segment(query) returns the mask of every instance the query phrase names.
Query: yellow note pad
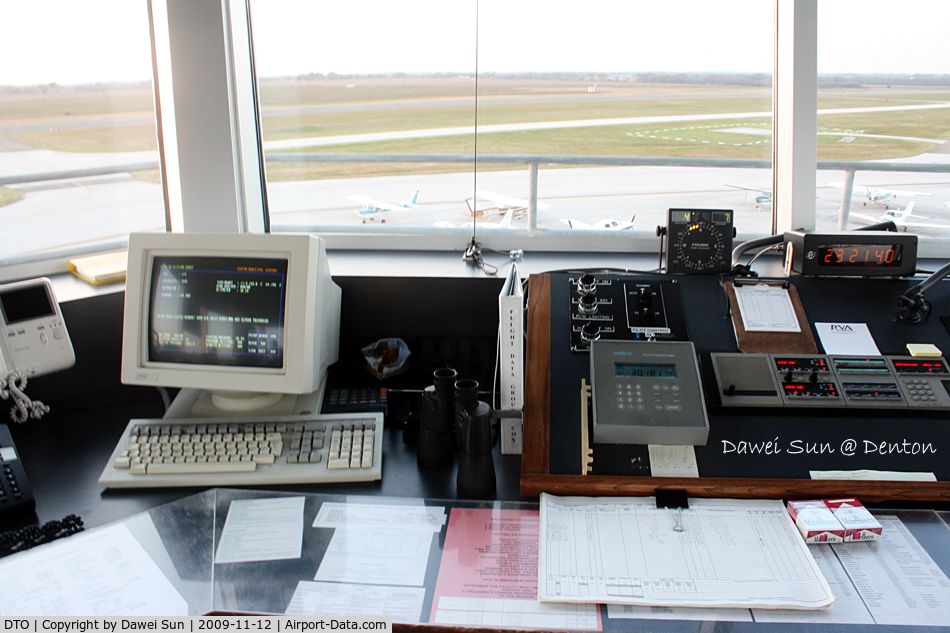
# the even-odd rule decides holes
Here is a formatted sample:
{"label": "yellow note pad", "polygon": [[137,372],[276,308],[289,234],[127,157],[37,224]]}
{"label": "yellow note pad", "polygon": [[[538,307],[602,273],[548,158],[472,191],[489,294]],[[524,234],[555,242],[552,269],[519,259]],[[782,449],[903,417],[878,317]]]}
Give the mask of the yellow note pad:
{"label": "yellow note pad", "polygon": [[943,355],[940,349],[932,344],[918,344],[908,343],[906,346],[908,351],[911,356],[920,357],[940,357]]}

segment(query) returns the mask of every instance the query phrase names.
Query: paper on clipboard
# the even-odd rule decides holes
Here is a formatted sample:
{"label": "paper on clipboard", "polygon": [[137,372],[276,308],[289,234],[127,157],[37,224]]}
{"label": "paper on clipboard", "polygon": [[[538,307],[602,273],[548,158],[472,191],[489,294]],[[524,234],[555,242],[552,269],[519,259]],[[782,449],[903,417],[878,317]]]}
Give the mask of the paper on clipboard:
{"label": "paper on clipboard", "polygon": [[734,285],[735,293],[745,331],[784,332],[802,332],[787,288],[779,286],[764,284],[754,285]]}

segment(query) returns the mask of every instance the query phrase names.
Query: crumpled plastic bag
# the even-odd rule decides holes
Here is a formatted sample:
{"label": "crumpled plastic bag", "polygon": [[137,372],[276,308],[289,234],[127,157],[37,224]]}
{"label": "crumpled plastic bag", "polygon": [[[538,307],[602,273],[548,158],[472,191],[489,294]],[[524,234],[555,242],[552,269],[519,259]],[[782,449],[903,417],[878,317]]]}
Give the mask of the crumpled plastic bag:
{"label": "crumpled plastic bag", "polygon": [[406,371],[408,367],[408,359],[411,353],[405,342],[400,338],[386,338],[377,341],[362,348],[362,353],[367,362],[367,369],[377,378],[382,380],[396,376]]}

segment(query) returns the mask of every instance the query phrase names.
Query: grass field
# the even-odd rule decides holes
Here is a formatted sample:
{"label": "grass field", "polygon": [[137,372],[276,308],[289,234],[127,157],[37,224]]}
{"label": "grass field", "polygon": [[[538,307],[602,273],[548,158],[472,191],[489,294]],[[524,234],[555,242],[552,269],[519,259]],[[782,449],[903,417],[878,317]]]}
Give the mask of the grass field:
{"label": "grass field", "polygon": [[[264,141],[394,131],[472,126],[476,123],[475,82],[468,78],[406,78],[349,81],[344,79],[303,82],[262,81],[260,91],[264,110],[263,133]],[[728,86],[652,85],[613,82],[598,84],[596,93],[588,93],[587,82],[487,79],[478,82],[477,125],[610,118],[770,111],[771,89]],[[478,139],[479,154],[550,154],[730,158],[770,158],[771,135],[728,133],[730,128],[770,129],[770,116],[740,120],[714,119],[686,124],[624,125],[481,134]],[[0,123],[33,122],[32,130],[5,134],[36,148],[78,152],[119,152],[157,149],[154,124],[137,121],[151,112],[151,90],[140,89],[113,92],[60,92],[35,95],[0,95]],[[862,131],[867,134],[933,139],[950,139],[950,108],[942,109],[819,115],[819,132]],[[280,163],[268,162],[268,176],[272,181],[471,170],[471,165]],[[820,90],[819,109],[907,105],[950,101],[950,89],[870,87]],[[818,160],[896,159],[927,151],[934,143],[864,137],[818,136]],[[379,153],[474,153],[474,136],[466,135],[370,143],[344,144],[299,151]],[[112,115],[126,115],[125,124],[105,125]],[[79,117],[88,125],[75,125]]]}
{"label": "grass field", "polygon": [[21,195],[19,191],[8,189],[9,188],[0,187],[0,207],[13,202],[19,199]]}

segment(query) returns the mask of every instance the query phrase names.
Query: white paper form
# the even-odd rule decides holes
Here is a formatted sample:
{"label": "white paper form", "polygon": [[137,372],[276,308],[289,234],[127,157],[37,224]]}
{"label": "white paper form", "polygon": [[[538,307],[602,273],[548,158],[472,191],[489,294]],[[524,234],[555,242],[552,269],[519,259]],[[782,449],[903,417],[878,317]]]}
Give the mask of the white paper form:
{"label": "white paper form", "polygon": [[300,581],[284,615],[293,616],[320,617],[324,616],[339,617],[342,613],[349,617],[372,617],[384,614],[392,619],[393,623],[419,623],[425,592],[425,588],[407,587],[394,587],[339,583]]}
{"label": "white paper form", "polygon": [[703,608],[681,607],[622,605],[607,605],[607,609],[610,619],[638,619],[700,621],[712,622],[717,621],[740,622],[753,622],[752,612],[748,609],[732,608]]}
{"label": "white paper form", "polygon": [[836,598],[834,603],[829,609],[813,610],[775,610],[753,609],[752,613],[756,622],[787,622],[821,624],[875,624],[872,616],[831,546],[826,545],[813,545],[809,548],[824,576],[828,582]]}
{"label": "white paper form", "polygon": [[0,616],[34,616],[39,614],[57,616],[188,616],[188,605],[123,524],[111,526],[71,536],[23,553],[11,556],[0,563],[0,577],[8,579],[0,595]]}
{"label": "white paper form", "polygon": [[681,446],[649,445],[648,449],[650,462],[651,476],[656,477],[699,477],[698,468],[695,455],[694,446]]}
{"label": "white paper form", "polygon": [[866,323],[830,323],[816,322],[815,327],[825,353],[831,355],[879,356],[880,353]]}
{"label": "white paper form", "polygon": [[507,599],[488,599],[457,597],[442,597],[440,601],[435,624],[447,626],[479,626],[503,628],[519,628],[537,631],[544,629],[567,630],[603,630],[598,622],[597,605],[589,604],[540,603],[542,602]]}
{"label": "white paper form", "polygon": [[819,471],[815,470],[809,471],[811,479],[846,480],[866,480],[889,481],[938,481],[933,472],[907,472],[861,469],[848,471],[838,470]]}
{"label": "white paper form", "polygon": [[335,529],[314,580],[367,584],[417,586],[423,586],[433,535],[441,530],[446,518],[445,508],[439,506],[338,503],[327,503],[322,505],[313,523],[313,527],[331,527]]}
{"label": "white paper form", "polygon": [[897,516],[875,515],[883,527],[882,540],[834,546],[834,550],[862,597],[876,624],[891,624],[945,626],[950,625],[950,581]]}
{"label": "white paper form", "polygon": [[734,288],[745,331],[800,332],[801,328],[794,310],[788,290],[780,286],[761,284],[754,285],[735,285]]}
{"label": "white paper form", "polygon": [[834,602],[833,594],[780,500],[692,500],[681,516],[687,530],[675,533],[667,508],[657,509],[654,498],[612,498],[555,497],[542,493],[538,600],[547,601],[706,607],[821,608]]}
{"label": "white paper form", "polygon": [[292,559],[301,557],[303,530],[303,518],[305,498],[301,497],[235,500],[230,503],[229,510],[215,556],[215,563],[234,563],[255,561]]}
{"label": "white paper form", "polygon": [[401,528],[422,527],[436,532],[440,531],[446,520],[445,508],[441,506],[373,504],[324,502],[315,517],[312,527],[330,527],[353,526]]}

